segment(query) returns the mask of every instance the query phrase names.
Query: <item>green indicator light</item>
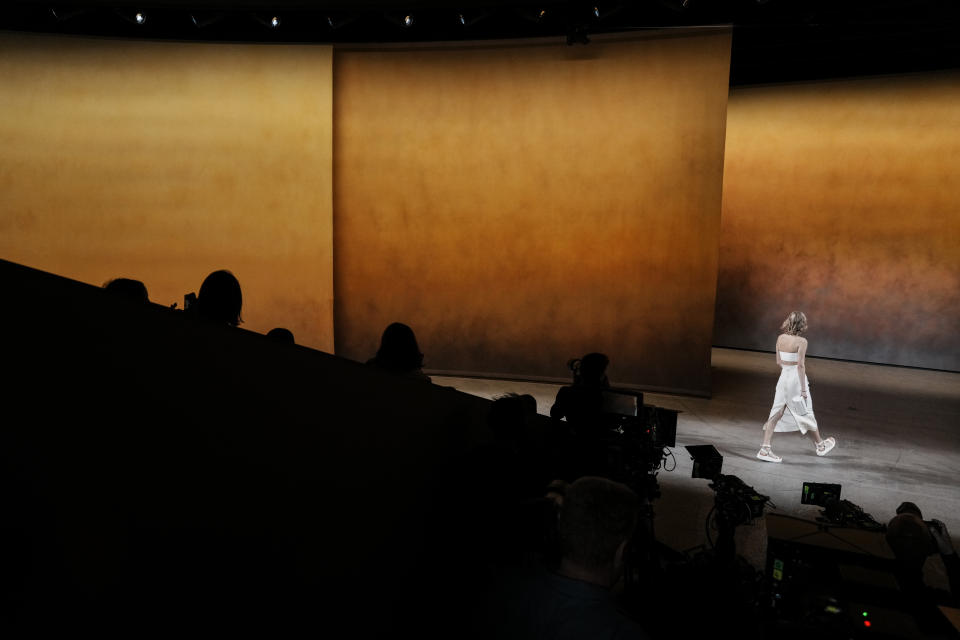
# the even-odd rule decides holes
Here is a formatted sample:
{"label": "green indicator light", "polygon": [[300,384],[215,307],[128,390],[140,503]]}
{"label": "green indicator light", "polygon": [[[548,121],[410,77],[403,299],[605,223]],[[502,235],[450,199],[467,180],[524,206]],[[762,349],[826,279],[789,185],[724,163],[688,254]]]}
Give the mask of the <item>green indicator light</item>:
{"label": "green indicator light", "polygon": [[865,618],[866,617],[868,616],[868,612],[864,611],[863,610],[862,614]]}

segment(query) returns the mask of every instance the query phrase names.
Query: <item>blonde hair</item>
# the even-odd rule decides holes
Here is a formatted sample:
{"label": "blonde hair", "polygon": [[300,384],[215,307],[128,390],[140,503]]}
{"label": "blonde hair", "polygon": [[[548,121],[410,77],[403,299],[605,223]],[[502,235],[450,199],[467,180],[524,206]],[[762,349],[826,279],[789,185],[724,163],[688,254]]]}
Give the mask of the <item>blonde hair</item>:
{"label": "blonde hair", "polygon": [[808,326],[807,319],[804,313],[799,311],[792,311],[782,324],[780,328],[784,333],[799,336],[806,332]]}

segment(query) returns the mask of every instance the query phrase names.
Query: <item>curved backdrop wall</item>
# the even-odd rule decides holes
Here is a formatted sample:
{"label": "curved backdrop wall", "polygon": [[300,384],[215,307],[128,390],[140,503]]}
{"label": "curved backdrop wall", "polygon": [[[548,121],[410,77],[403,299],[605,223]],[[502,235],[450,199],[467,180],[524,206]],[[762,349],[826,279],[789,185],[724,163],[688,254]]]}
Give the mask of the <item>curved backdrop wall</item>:
{"label": "curved backdrop wall", "polygon": [[960,208],[960,73],[953,72],[738,89],[731,91],[728,114],[715,344],[772,351],[780,322],[793,309],[805,310],[810,320],[811,355],[960,371],[960,350],[956,330],[960,323]]}
{"label": "curved backdrop wall", "polygon": [[385,49],[166,43],[0,33],[0,257],[96,284],[121,275],[143,279],[156,303],[180,302],[213,268],[231,268],[244,284],[246,327],[258,331],[287,325],[301,344],[328,350],[337,352],[363,361],[374,352],[382,327],[396,319],[416,328],[431,369],[566,380],[565,360],[595,349],[610,353],[614,381],[701,393],[709,391],[709,344],[770,350],[782,316],[795,307],[809,312],[813,355],[960,371],[955,329],[960,321],[960,181],[960,76],[957,72],[734,89],[727,106],[728,31],[604,41],[573,48],[552,42]]}
{"label": "curved backdrop wall", "polygon": [[595,39],[587,48],[548,44],[336,50],[334,62],[334,233],[335,337],[337,354],[364,360],[375,352],[382,329],[391,321],[405,321],[415,329],[429,369],[568,380],[567,359],[597,350],[611,355],[611,378],[619,382],[708,394],[714,307],[730,43],[729,30],[711,32],[618,41]]}

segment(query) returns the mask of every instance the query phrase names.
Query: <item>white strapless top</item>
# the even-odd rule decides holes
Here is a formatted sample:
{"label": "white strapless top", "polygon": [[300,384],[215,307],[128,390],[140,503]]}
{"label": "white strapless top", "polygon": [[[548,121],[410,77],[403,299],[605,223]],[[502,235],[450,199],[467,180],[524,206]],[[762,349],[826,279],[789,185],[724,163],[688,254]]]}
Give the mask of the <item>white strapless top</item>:
{"label": "white strapless top", "polygon": [[799,362],[799,352],[787,352],[779,351],[781,361],[786,362],[795,363]]}

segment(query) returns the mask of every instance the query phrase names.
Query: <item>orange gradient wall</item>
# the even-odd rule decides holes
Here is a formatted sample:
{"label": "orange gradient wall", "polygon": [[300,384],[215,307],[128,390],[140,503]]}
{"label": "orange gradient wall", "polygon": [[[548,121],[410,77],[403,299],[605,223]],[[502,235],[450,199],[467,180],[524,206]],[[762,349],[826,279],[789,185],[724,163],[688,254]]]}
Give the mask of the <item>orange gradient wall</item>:
{"label": "orange gradient wall", "polygon": [[116,276],[143,279],[154,303],[182,302],[184,292],[197,291],[207,272],[227,267],[239,277],[243,290],[245,327],[262,333],[277,325],[291,328],[300,344],[332,350],[332,178],[331,173],[332,49],[318,46],[214,45],[0,35],[0,257],[98,285]]}
{"label": "orange gradient wall", "polygon": [[405,321],[416,330],[427,368],[567,379],[566,359],[595,349],[610,354],[613,381],[707,393],[715,296],[730,34],[723,30],[693,35],[614,41],[594,40],[588,47],[572,48],[555,41],[548,44],[337,50],[334,65],[334,226],[337,353],[362,360],[374,354],[383,328],[392,321]]}
{"label": "orange gradient wall", "polygon": [[716,332],[717,345],[772,350],[780,322],[793,308],[807,312],[811,355],[960,371],[960,193],[960,74],[954,72],[741,89],[731,92],[728,115]]}

